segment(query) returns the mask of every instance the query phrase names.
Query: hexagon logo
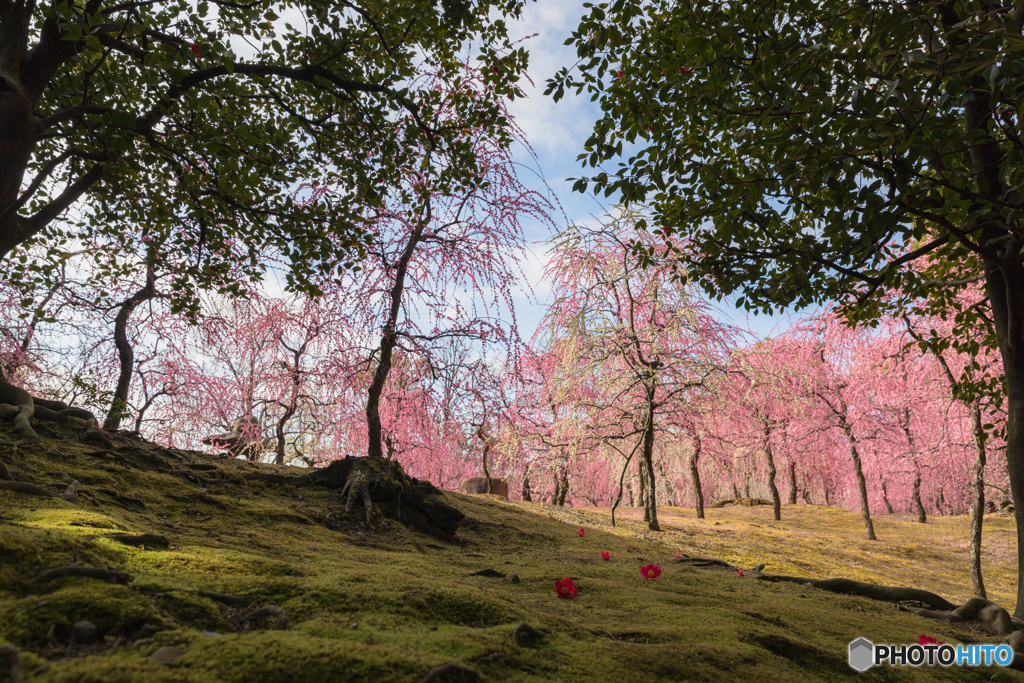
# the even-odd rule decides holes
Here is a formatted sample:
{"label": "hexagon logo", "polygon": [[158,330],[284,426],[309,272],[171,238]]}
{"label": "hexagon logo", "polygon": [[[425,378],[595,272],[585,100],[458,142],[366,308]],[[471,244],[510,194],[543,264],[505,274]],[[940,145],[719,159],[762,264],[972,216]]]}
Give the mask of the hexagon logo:
{"label": "hexagon logo", "polygon": [[862,673],[872,667],[874,663],[874,644],[862,637],[861,637],[849,643],[849,647],[848,662],[850,667]]}

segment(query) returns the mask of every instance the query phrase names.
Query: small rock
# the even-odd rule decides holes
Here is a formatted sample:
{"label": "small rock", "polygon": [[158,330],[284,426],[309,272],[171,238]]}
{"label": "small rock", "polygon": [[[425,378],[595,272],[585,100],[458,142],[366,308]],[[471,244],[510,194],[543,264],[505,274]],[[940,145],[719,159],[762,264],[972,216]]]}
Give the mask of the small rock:
{"label": "small rock", "polygon": [[94,642],[98,639],[98,629],[93,623],[87,620],[81,620],[72,625],[72,633],[76,642],[80,644],[90,644]]}
{"label": "small rock", "polygon": [[220,637],[221,635],[220,633],[207,631],[203,631],[202,634],[205,637]]}
{"label": "small rock", "polygon": [[23,675],[22,666],[19,652],[15,646],[8,644],[0,646],[0,680],[16,683],[20,683],[23,679]]}
{"label": "small rock", "polygon": [[807,597],[806,595],[801,593],[802,594],[798,594],[798,597],[802,598],[806,598]]}
{"label": "small rock", "polygon": [[521,583],[521,580],[518,574],[514,573],[509,576],[508,580],[510,583],[517,584]]}
{"label": "small rock", "polygon": [[358,622],[351,623],[349,628],[354,630],[358,628]]}
{"label": "small rock", "polygon": [[149,661],[167,666],[174,665],[181,656],[184,655],[184,651],[177,647],[171,646],[165,646],[156,650],[148,657]]}

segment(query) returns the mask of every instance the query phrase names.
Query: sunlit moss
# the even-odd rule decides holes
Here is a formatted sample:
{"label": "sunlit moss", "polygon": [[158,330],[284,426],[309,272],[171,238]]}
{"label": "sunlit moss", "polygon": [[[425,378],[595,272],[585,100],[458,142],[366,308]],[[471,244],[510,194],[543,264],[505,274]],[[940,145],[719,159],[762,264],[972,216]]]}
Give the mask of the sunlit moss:
{"label": "sunlit moss", "polygon": [[[804,681],[864,680],[845,664],[846,643],[861,635],[880,642],[909,642],[925,632],[946,641],[998,638],[897,612],[888,604],[830,594],[793,584],[763,584],[725,571],[688,568],[675,563],[676,552],[717,557],[749,566],[766,561],[769,571],[819,577],[840,576],[930,588],[958,601],[970,593],[957,521],[945,517],[923,528],[899,517],[877,520],[878,543],[860,541],[857,514],[811,506],[787,506],[782,523],[771,522],[765,509],[713,509],[705,522],[688,519],[686,510],[662,509],[664,533],[653,535],[633,520],[611,529],[606,513],[509,502],[491,497],[448,496],[468,515],[454,544],[415,534],[393,521],[368,531],[355,515],[334,529],[343,505],[335,491],[247,483],[237,475],[255,468],[243,462],[201,458],[222,468],[222,482],[201,488],[181,479],[90,456],[77,444],[47,440],[51,455],[22,454],[7,463],[16,474],[57,491],[56,470],[80,480],[84,491],[105,488],[143,501],[118,507],[109,495],[70,503],[0,492],[0,637],[23,649],[31,680],[124,682],[307,681],[418,681],[435,665],[457,661],[478,671],[485,681]],[[47,567],[76,563],[123,569],[133,577],[128,587],[76,577],[35,584],[30,579]],[[90,619],[109,640],[64,654],[49,650],[51,625]],[[165,533],[170,549],[132,548],[99,537],[116,531]],[[270,604],[286,608],[290,620],[284,632],[244,619],[254,606]],[[875,671],[878,680],[949,680],[949,671]],[[150,663],[145,657],[163,644],[179,646],[186,653],[173,668]],[[544,639],[521,647],[511,640],[514,627],[524,621],[548,633]],[[1012,587],[1004,569],[990,570],[990,590],[1006,604]],[[955,671],[962,680],[1018,680],[1016,673],[987,671]],[[553,582],[571,576],[580,592],[576,600],[557,600]],[[520,576],[520,583],[469,574],[488,567]],[[665,568],[660,580],[644,581],[638,568],[652,562]],[[991,548],[1013,541],[992,521]],[[199,594],[210,590],[240,598],[235,606]]]}

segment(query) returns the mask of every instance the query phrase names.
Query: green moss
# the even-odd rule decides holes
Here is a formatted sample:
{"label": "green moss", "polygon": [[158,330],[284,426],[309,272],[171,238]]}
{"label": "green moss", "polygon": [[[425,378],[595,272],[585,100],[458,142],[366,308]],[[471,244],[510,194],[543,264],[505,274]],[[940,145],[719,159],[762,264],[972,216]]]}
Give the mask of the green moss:
{"label": "green moss", "polygon": [[[0,636],[21,647],[33,681],[189,681],[417,681],[436,665],[457,661],[479,671],[485,681],[720,681],[949,680],[1019,680],[1014,672],[879,669],[862,678],[845,665],[846,643],[861,635],[878,642],[913,642],[924,632],[949,642],[996,638],[903,613],[869,600],[834,595],[793,584],[762,584],[725,571],[688,568],[674,563],[678,551],[752,564],[765,562],[777,573],[848,577],[935,589],[956,600],[970,594],[957,523],[947,517],[924,529],[896,517],[876,522],[882,542],[860,542],[857,515],[811,506],[786,506],[783,523],[772,523],[761,509],[713,509],[704,522],[689,519],[685,510],[664,509],[662,534],[652,534],[632,520],[611,528],[606,512],[558,509],[485,497],[447,496],[467,515],[455,544],[420,536],[391,521],[366,529],[356,515],[344,518],[336,491],[245,482],[239,475],[255,467],[244,462],[191,455],[187,458],[217,466],[204,474],[221,482],[199,488],[177,477],[152,472],[158,457],[125,450],[121,456],[139,467],[83,454],[90,449],[68,442],[46,440],[45,449],[8,463],[19,478],[45,485],[63,471],[82,482],[85,492],[102,489],[140,496],[141,505],[104,494],[72,503],[0,492]],[[29,580],[45,568],[75,563],[124,569],[133,577],[128,587],[73,577],[36,585]],[[87,618],[118,642],[66,648],[46,638],[52,624],[69,624]],[[169,549],[133,549],[99,537],[116,531],[165,533],[172,543]],[[288,630],[272,631],[245,618],[253,606],[272,604],[288,610]],[[174,644],[186,652],[174,668],[146,661],[153,648]],[[522,620],[547,632],[546,638],[521,646],[512,642],[513,628]],[[553,582],[571,576],[581,592],[576,600],[556,599]],[[993,520],[986,541],[999,554],[1010,540]],[[521,583],[470,575],[487,567],[519,575]],[[1000,569],[991,573],[990,590],[1004,601],[1010,593]],[[666,570],[658,581],[644,581],[637,570],[650,562]],[[240,598],[233,607],[198,593],[211,590]],[[611,551],[612,562],[600,561],[602,550]]]}

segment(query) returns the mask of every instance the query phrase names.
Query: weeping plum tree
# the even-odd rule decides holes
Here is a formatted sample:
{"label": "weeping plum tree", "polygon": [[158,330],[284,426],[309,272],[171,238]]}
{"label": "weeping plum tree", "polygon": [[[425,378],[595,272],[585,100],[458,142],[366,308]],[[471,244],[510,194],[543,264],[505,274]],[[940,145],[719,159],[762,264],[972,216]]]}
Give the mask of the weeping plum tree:
{"label": "weeping plum tree", "polygon": [[957,305],[958,293],[975,281],[984,283],[995,334],[982,343],[999,350],[1005,374],[968,390],[1006,396],[1006,458],[1017,521],[1018,575],[1016,614],[1024,617],[1024,257],[1019,185],[1024,148],[1020,136],[1024,7],[1018,3],[899,3],[859,0],[695,4],[655,0],[617,0],[593,5],[571,37],[580,59],[579,70],[564,68],[548,84],[556,99],[568,88],[591,91],[603,109],[580,160],[595,168],[629,151],[618,171],[580,179],[575,188],[620,193],[624,201],[652,201],[657,224],[678,239],[680,257],[712,296],[739,295],[737,304],[762,310],[837,301],[842,315],[854,323],[876,321],[893,297],[954,321],[951,339],[971,349],[968,331],[979,325],[982,311]]}
{"label": "weeping plum tree", "polygon": [[[508,42],[504,19],[520,15],[521,0],[448,1],[431,4],[414,0],[318,3],[266,0],[246,3],[172,0],[92,0],[69,3],[1,0],[0,17],[0,258],[13,258],[51,281],[78,241],[101,242],[112,252],[130,251],[132,226],[150,226],[151,247],[159,254],[187,253],[166,293],[175,311],[199,312],[199,290],[212,287],[240,293],[244,287],[225,276],[239,267],[249,281],[261,278],[267,265],[261,256],[269,250],[282,255],[289,286],[315,295],[321,291],[318,280],[350,270],[369,233],[366,210],[407,181],[408,161],[425,139],[452,159],[448,174],[453,182],[467,180],[477,169],[461,157],[467,151],[461,128],[435,125],[430,115],[438,97],[430,82],[417,77],[427,69],[443,81],[459,81],[470,44],[485,70],[477,85],[492,96],[479,98],[465,88],[450,92],[474,129],[506,140],[506,121],[492,104],[497,97],[515,98],[527,53]],[[301,182],[329,183],[338,179],[329,200],[297,202],[290,191]],[[34,414],[31,395],[2,383],[0,402],[17,404],[21,421]],[[235,53],[233,44],[251,46],[248,56]],[[41,253],[14,249],[37,246]]]}
{"label": "weeping plum tree", "polygon": [[[394,190],[386,190],[379,204],[366,210],[365,220],[374,228],[358,273],[343,283],[344,294],[353,305],[353,324],[380,338],[366,356],[371,373],[366,399],[367,452],[370,457],[382,457],[385,427],[382,423],[380,406],[395,352],[399,350],[415,358],[438,358],[448,340],[461,337],[484,347],[498,347],[513,355],[520,344],[511,293],[519,275],[519,254],[524,242],[520,221],[528,216],[550,225],[548,202],[539,194],[524,187],[517,179],[508,148],[519,132],[505,110],[498,93],[487,87],[490,79],[467,67],[449,79],[431,77],[426,88],[432,95],[429,104],[402,118],[404,156],[396,161],[404,173]],[[500,134],[494,134],[491,116],[503,121]],[[442,146],[438,139],[458,139],[458,144]]]}
{"label": "weeping plum tree", "polygon": [[639,213],[622,208],[618,216],[595,228],[572,224],[555,240],[548,268],[554,299],[537,334],[558,360],[550,380],[562,387],[553,400],[561,406],[566,421],[587,440],[613,446],[624,458],[617,505],[622,495],[621,482],[632,459],[638,455],[643,516],[651,530],[658,530],[654,460],[655,438],[664,438],[675,417],[685,412],[689,396],[707,389],[727,358],[733,332],[716,321],[675,274],[660,245],[649,241],[648,268],[639,266],[627,242]]}

